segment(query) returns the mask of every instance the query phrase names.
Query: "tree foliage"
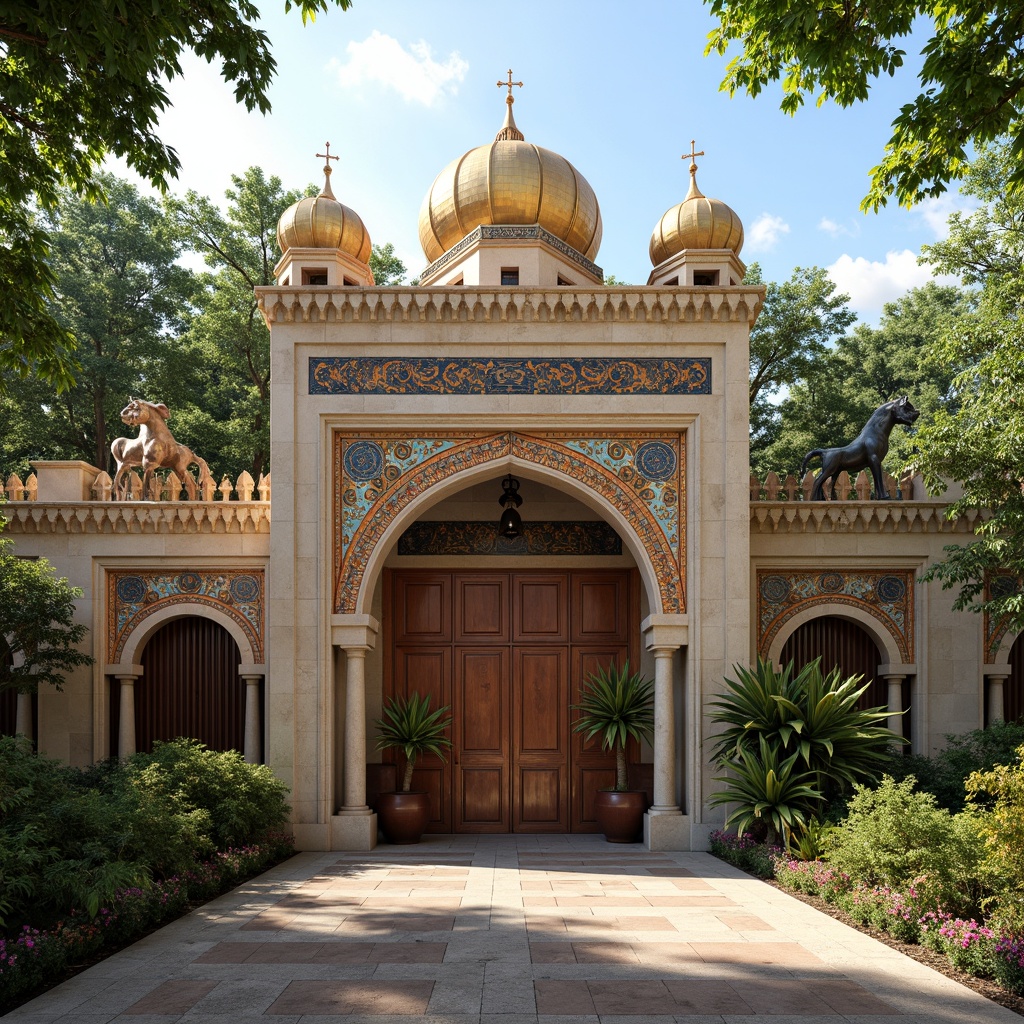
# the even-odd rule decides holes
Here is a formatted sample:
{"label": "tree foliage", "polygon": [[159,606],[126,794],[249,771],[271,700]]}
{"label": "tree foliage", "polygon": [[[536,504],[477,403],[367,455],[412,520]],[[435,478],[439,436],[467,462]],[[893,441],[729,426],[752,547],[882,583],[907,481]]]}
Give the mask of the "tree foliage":
{"label": "tree foliage", "polygon": [[403,261],[394,253],[394,244],[389,242],[382,246],[375,244],[371,245],[371,254],[368,262],[374,277],[375,284],[380,287],[396,286],[403,283],[406,272],[406,267]]}
{"label": "tree foliage", "polygon": [[735,41],[743,51],[729,62],[722,88],[732,94],[742,90],[755,97],[770,83],[782,82],[781,109],[792,114],[811,96],[819,106],[828,99],[845,107],[867,99],[873,81],[881,75],[895,76],[903,66],[906,53],[901,44],[921,15],[930,21],[933,32],[923,47],[919,94],[900,109],[880,163],[872,169],[870,189],[862,204],[865,209],[882,207],[892,194],[905,206],[940,193],[966,170],[968,148],[1011,134],[1017,160],[1010,179],[1016,189],[1024,182],[1024,64],[1022,57],[1024,7],[1012,0],[896,0],[883,4],[859,1],[823,4],[807,0],[781,4],[773,0],[707,0],[720,24],[711,32],[706,52],[724,54]]}
{"label": "tree foliage", "polygon": [[59,690],[63,687],[65,674],[92,663],[92,658],[78,648],[87,635],[87,627],[74,620],[75,602],[83,593],[70,585],[67,579],[56,577],[52,566],[44,559],[25,559],[14,555],[11,540],[0,536],[0,691],[15,689],[21,692],[35,692],[40,684],[52,685]]}
{"label": "tree foliage", "polygon": [[[938,348],[939,358],[960,369],[951,384],[952,402],[918,433],[919,463],[930,485],[940,491],[950,479],[960,482],[963,494],[950,506],[950,516],[977,509],[986,513],[973,543],[946,548],[945,560],[929,568],[924,578],[940,580],[944,588],[959,588],[953,607],[1008,615],[1015,630],[1024,629],[1024,593],[1018,582],[1024,575],[1024,414],[1021,399],[1024,387],[1024,196],[1006,190],[1007,176],[1016,159],[1009,141],[985,149],[971,167],[963,190],[981,200],[984,205],[972,214],[953,214],[947,240],[925,248],[925,257],[941,272],[960,274],[964,282],[977,287],[974,309],[952,320]],[[992,577],[1001,571],[1010,574],[1004,578]]]}
{"label": "tree foliage", "polygon": [[[78,0],[74,3],[10,0],[0,13],[0,277],[8,288],[0,308],[0,366],[23,377],[35,371],[64,389],[73,377],[73,338],[47,306],[55,286],[55,273],[48,263],[51,239],[35,212],[54,209],[65,189],[95,200],[104,194],[96,169],[109,154],[121,157],[144,178],[163,190],[178,170],[178,157],[156,134],[157,119],[169,103],[165,82],[182,75],[181,56],[189,50],[211,62],[219,59],[224,79],[235,85],[235,98],[249,109],[270,110],[267,94],[275,69],[268,36],[257,27],[259,9],[251,0]],[[285,10],[298,6],[305,22],[328,8],[330,0],[285,0]],[[349,8],[351,0],[332,0],[341,9]]]}

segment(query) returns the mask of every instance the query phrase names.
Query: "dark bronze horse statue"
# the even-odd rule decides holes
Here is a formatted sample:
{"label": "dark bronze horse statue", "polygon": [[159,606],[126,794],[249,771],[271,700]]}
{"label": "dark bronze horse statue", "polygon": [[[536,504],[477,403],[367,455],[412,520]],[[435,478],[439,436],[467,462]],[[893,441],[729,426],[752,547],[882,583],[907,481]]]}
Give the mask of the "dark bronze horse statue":
{"label": "dark bronze horse statue", "polygon": [[874,482],[873,497],[877,500],[887,500],[891,497],[886,489],[882,472],[882,463],[889,449],[889,435],[897,422],[910,427],[920,414],[910,402],[908,396],[885,403],[876,409],[856,439],[846,447],[815,449],[808,452],[803,461],[800,472],[802,478],[811,459],[821,457],[822,471],[815,479],[810,500],[825,500],[824,489],[826,480],[831,480],[831,499],[836,500],[835,479],[843,470],[851,474],[870,467]]}

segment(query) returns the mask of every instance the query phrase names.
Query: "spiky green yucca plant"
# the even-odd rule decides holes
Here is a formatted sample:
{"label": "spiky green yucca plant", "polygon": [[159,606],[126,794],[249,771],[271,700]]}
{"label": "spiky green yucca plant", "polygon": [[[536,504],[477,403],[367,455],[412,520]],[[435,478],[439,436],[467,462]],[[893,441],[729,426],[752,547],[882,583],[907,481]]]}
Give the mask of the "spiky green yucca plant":
{"label": "spiky green yucca plant", "polygon": [[446,705],[431,713],[429,696],[421,698],[416,691],[407,698],[395,698],[384,705],[382,718],[375,721],[379,734],[376,749],[400,748],[407,759],[402,785],[402,792],[410,792],[415,763],[418,757],[430,752],[445,760],[444,748],[451,748],[451,742],[444,734],[452,721],[451,716],[445,717],[450,708]]}
{"label": "spiky green yucca plant", "polygon": [[638,741],[650,737],[654,724],[653,699],[653,682],[639,673],[630,673],[628,659],[620,669],[613,661],[606,670],[601,668],[587,676],[581,686],[580,703],[571,706],[582,715],[573,726],[574,731],[583,733],[587,741],[599,734],[603,749],[614,750],[616,759],[616,792],[623,792],[628,790],[625,751],[627,739],[632,738]]}
{"label": "spiky green yucca plant", "polygon": [[[856,703],[867,688],[859,676],[843,678],[837,668],[823,676],[818,658],[795,673],[793,661],[780,671],[770,662],[760,658],[755,672],[735,665],[737,680],[725,679],[728,692],[709,704],[711,719],[727,726],[716,740],[711,756],[718,766],[748,777],[760,765],[766,776],[770,768],[763,753],[767,747],[777,774],[787,764],[793,786],[804,785],[815,792],[814,800],[803,794],[808,812],[820,810],[825,802],[855,784],[875,777],[887,761],[889,747],[906,742],[879,724],[890,716],[885,708],[860,709]],[[732,820],[742,815],[742,807],[729,818]],[[722,798],[716,803],[741,802]],[[759,796],[750,806],[755,807],[763,799]],[[763,812],[753,811],[753,817],[761,817]],[[767,779],[759,788],[767,790]]]}

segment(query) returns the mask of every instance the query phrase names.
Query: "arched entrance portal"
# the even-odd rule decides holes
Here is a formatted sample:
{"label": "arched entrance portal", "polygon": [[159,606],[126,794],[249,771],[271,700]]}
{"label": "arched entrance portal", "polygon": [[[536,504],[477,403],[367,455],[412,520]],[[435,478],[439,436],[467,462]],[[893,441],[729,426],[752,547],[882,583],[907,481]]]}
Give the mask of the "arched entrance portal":
{"label": "arched entrance portal", "polygon": [[[148,638],[140,656],[143,673],[135,687],[135,746],[137,751],[151,751],[154,742],[183,736],[197,739],[214,750],[244,749],[246,705],[246,683],[239,676],[240,654],[237,644],[228,631],[216,621],[199,616],[185,616],[168,620]],[[117,737],[120,708],[117,688],[113,688],[111,704],[111,737]]]}
{"label": "arched entrance portal", "polygon": [[[838,666],[843,676],[859,675],[869,684],[858,704],[863,708],[886,707],[888,702],[887,681],[878,677],[878,666],[885,661],[874,640],[864,628],[852,620],[832,615],[826,615],[813,618],[801,624],[785,642],[779,660],[784,665],[793,659],[797,669],[820,656],[822,671],[827,673]],[[903,715],[903,735],[910,739],[910,713]],[[909,685],[904,681],[903,708],[909,708]]]}
{"label": "arched entrance portal", "polygon": [[1011,648],[1008,659],[1010,670],[1004,689],[1004,719],[1009,722],[1017,722],[1024,716],[1024,632],[1016,638]]}

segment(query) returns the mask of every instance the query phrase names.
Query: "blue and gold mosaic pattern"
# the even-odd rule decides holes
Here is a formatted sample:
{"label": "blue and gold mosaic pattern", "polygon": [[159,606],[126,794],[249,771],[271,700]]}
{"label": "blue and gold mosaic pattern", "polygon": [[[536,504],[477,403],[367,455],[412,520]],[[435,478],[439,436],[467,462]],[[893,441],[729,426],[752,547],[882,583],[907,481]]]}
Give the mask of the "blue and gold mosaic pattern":
{"label": "blue and gold mosaic pattern", "polygon": [[205,605],[230,617],[239,625],[249,640],[256,663],[264,662],[263,646],[265,598],[264,569],[259,568],[218,572],[169,572],[138,570],[107,571],[108,664],[119,663],[127,639],[143,620],[156,611],[173,605],[187,603]]}
{"label": "blue and gold mosaic pattern", "polygon": [[764,658],[781,628],[795,615],[814,605],[837,604],[859,608],[879,621],[893,637],[904,663],[914,663],[914,571],[899,569],[811,572],[803,570],[764,569],[757,573],[758,652]]}
{"label": "blue and gold mosaic pattern", "polygon": [[398,555],[472,555],[541,555],[616,556],[622,553],[622,540],[612,527],[603,521],[524,521],[521,536],[510,538],[499,535],[496,521],[418,521],[401,535],[398,542]]}
{"label": "blue and gold mosaic pattern", "polygon": [[[662,610],[671,613],[685,611],[685,507],[683,482],[685,478],[683,434],[617,433],[594,433],[588,437],[566,432],[547,432],[542,434],[455,432],[415,438],[371,431],[345,435],[335,434],[334,500],[335,516],[335,610],[340,613],[355,611],[359,589],[371,553],[402,509],[434,485],[471,467],[512,456],[562,474],[597,492],[624,517],[649,555],[659,582]],[[379,475],[370,479],[362,478],[379,465]]]}
{"label": "blue and gold mosaic pattern", "polygon": [[572,358],[466,357],[309,357],[309,395],[413,395],[434,394],[457,395],[493,394],[638,395],[711,395],[711,359],[707,357],[680,359],[613,357]]}

